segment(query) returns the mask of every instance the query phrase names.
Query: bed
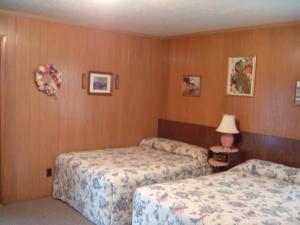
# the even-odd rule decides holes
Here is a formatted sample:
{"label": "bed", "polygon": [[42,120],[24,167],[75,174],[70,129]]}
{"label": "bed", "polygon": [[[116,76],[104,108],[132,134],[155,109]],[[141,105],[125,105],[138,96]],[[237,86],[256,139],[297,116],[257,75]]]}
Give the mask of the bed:
{"label": "bed", "polygon": [[207,162],[207,150],[198,146],[190,145],[185,143],[159,138],[148,138],[141,141],[139,146],[98,150],[92,151],[62,154],[57,157],[56,162],[56,168],[53,189],[53,197],[62,200],[74,208],[84,216],[97,225],[114,225],[131,224],[132,214],[132,200],[135,189],[142,186],[157,183],[209,174],[213,171]]}
{"label": "bed", "polygon": [[201,177],[147,186],[137,189],[134,197],[133,216],[133,225],[145,225],[149,224],[154,225],[193,225],[197,224],[202,225],[300,225],[300,168],[287,167],[283,165],[261,160],[249,160],[244,163],[237,166],[225,172],[214,174],[210,176]]}

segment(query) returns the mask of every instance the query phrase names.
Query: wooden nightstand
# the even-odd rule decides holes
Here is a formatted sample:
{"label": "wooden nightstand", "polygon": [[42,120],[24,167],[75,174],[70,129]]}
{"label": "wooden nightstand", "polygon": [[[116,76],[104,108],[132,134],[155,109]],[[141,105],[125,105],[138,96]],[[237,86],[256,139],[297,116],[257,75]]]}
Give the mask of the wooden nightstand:
{"label": "wooden nightstand", "polygon": [[239,155],[239,149],[238,149],[235,147],[233,147],[229,149],[222,146],[213,146],[209,148],[211,152],[210,152],[208,161],[211,166],[213,167],[213,171],[215,172],[219,172],[224,171],[238,164],[239,162],[239,157],[235,157]]}

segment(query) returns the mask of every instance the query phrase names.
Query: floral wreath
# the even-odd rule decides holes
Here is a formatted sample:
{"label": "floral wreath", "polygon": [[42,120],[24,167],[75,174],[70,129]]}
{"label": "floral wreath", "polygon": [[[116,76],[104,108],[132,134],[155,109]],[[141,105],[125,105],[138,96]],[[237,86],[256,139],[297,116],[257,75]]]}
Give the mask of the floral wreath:
{"label": "floral wreath", "polygon": [[47,64],[43,65],[40,65],[36,73],[36,78],[35,80],[38,87],[38,90],[43,92],[50,96],[54,95],[56,96],[57,89],[61,86],[62,80],[62,76],[61,72],[57,70],[53,64]]}

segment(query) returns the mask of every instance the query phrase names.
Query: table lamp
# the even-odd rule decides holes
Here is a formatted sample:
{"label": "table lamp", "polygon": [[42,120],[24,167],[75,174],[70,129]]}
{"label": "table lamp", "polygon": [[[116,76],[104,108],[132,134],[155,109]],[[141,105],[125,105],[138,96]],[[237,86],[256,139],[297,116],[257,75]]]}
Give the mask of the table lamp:
{"label": "table lamp", "polygon": [[230,149],[233,145],[234,141],[234,137],[233,134],[235,134],[239,133],[238,129],[237,129],[235,121],[235,117],[234,115],[224,114],[221,122],[219,126],[216,130],[218,132],[222,133],[221,140],[221,142],[222,144],[225,149]]}

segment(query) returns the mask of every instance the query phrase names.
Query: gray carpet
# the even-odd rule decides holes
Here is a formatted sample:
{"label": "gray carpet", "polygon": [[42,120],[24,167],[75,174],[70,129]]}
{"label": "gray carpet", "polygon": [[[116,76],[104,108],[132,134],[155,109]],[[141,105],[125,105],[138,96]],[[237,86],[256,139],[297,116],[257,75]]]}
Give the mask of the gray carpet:
{"label": "gray carpet", "polygon": [[13,204],[6,206],[0,206],[0,225],[91,225],[93,224],[83,217],[73,209],[68,206],[64,203],[60,201],[49,198]]}

